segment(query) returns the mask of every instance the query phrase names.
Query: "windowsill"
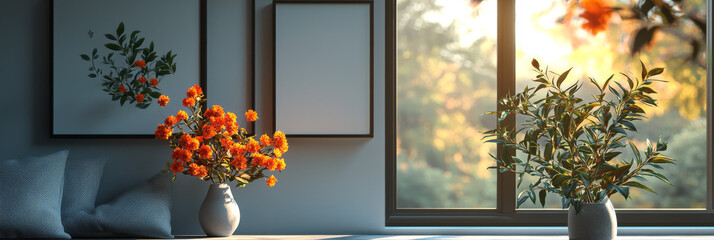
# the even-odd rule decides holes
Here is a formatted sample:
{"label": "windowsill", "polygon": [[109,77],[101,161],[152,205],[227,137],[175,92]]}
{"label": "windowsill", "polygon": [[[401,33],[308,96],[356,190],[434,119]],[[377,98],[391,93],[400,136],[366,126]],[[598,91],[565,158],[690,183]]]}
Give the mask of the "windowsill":
{"label": "windowsill", "polygon": [[[176,239],[190,239],[194,240],[201,239],[213,240],[224,239],[247,240],[275,240],[279,239],[284,240],[365,240],[432,240],[440,239],[465,240],[533,240],[564,240],[568,239],[568,235],[552,235],[544,236],[522,235],[450,235],[428,234],[422,235],[236,235],[229,237],[209,237],[192,235],[190,236],[176,236]],[[689,240],[712,239],[713,236],[691,235],[687,236],[679,235],[651,236],[626,236],[618,235],[617,240]]]}
{"label": "windowsill", "polygon": [[[556,236],[560,235],[567,236],[567,227],[385,227],[385,233],[390,234],[399,234],[412,235],[416,234],[423,235],[429,235],[433,234],[442,235],[473,235],[484,236],[484,235],[493,236]],[[707,236],[710,240],[714,235],[714,227],[618,227],[618,236]]]}

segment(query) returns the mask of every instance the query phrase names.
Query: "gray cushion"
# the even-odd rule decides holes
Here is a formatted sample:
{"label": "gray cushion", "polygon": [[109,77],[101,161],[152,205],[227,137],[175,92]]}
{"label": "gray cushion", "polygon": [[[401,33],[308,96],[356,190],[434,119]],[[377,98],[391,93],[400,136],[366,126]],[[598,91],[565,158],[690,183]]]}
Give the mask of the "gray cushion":
{"label": "gray cushion", "polygon": [[[62,202],[62,221],[80,212],[90,213],[94,211],[98,189],[101,181],[106,160],[101,159],[78,160],[69,158],[67,162],[65,170],[65,180],[63,197]],[[83,229],[68,228],[66,225],[64,229],[70,236],[75,236],[83,231]]]}
{"label": "gray cushion", "polygon": [[88,212],[82,211],[64,220],[65,228],[82,229],[81,233],[73,234],[73,237],[135,237],[158,238],[174,238],[171,234],[170,195],[170,179],[167,175],[159,174],[122,194],[113,200],[96,208],[94,212]]}
{"label": "gray cushion", "polygon": [[65,164],[69,152],[66,150],[40,157],[31,157],[23,159],[15,159],[0,161],[0,238],[66,238],[70,237],[64,230],[61,220],[61,209]]}

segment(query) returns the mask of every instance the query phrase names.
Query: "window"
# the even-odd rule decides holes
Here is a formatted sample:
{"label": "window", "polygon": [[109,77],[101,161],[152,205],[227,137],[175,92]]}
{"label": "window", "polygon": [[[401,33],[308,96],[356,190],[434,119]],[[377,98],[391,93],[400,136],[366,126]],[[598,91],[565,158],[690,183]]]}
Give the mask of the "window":
{"label": "window", "polygon": [[[559,196],[550,196],[545,210],[534,204],[525,204],[515,210],[515,196],[518,192],[513,174],[499,174],[485,168],[494,164],[487,154],[496,152],[496,145],[483,143],[482,132],[495,126],[495,119],[482,117],[482,113],[496,109],[496,99],[525,87],[531,80],[530,59],[535,58],[559,72],[575,67],[569,78],[570,84],[586,76],[605,79],[612,73],[639,71],[639,58],[648,65],[665,67],[670,74],[662,77],[671,82],[659,89],[660,108],[647,110],[649,120],[638,124],[637,143],[664,135],[670,146],[667,154],[681,161],[665,170],[675,186],[652,182],[651,186],[660,195],[632,190],[633,199],[625,201],[619,196],[613,198],[620,225],[711,225],[714,221],[712,208],[711,137],[710,96],[711,63],[706,56],[711,54],[711,39],[702,33],[696,19],[651,36],[642,35],[648,44],[633,46],[641,27],[657,24],[624,19],[626,14],[614,14],[603,32],[595,35],[582,26],[584,20],[574,16],[580,15],[576,0],[531,1],[527,0],[387,0],[387,66],[386,221],[388,226],[439,225],[566,225],[566,212],[561,210]],[[680,10],[710,22],[706,26],[711,31],[710,17],[705,15],[711,4],[701,0],[687,0]],[[644,2],[621,0],[617,4],[627,6]],[[632,49],[641,47],[640,52],[631,55]]]}

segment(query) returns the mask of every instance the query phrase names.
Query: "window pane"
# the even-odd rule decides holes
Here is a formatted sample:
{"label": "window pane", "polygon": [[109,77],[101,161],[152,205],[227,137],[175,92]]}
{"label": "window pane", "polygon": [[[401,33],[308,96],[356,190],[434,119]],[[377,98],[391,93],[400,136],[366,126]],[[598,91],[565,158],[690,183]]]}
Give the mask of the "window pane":
{"label": "window pane", "polygon": [[[621,208],[704,208],[706,200],[706,75],[705,36],[694,21],[684,17],[678,20],[677,24],[667,25],[660,16],[653,15],[647,20],[627,19],[630,7],[641,1],[602,1],[612,6],[623,7],[620,11],[613,13],[602,31],[594,35],[582,26],[587,21],[579,15],[585,11],[581,4],[585,1],[545,0],[541,1],[517,0],[517,20],[516,24],[517,38],[517,89],[522,90],[526,85],[535,86],[530,80],[535,77],[530,62],[534,58],[538,59],[541,66],[549,65],[550,69],[559,73],[574,67],[564,85],[569,85],[579,80],[589,86],[588,76],[593,76],[600,84],[612,74],[624,72],[636,77],[640,70],[640,58],[649,68],[664,67],[665,71],[659,78],[669,82],[655,84],[659,107],[646,109],[648,120],[636,123],[638,132],[634,134],[634,141],[641,151],[645,146],[646,138],[655,141],[660,136],[670,144],[665,153],[677,160],[677,165],[667,165],[662,172],[673,182],[672,186],[654,179],[643,182],[656,191],[658,195],[637,189],[631,189],[632,199],[624,200],[619,194],[612,198],[614,206]],[[706,2],[702,0],[686,0],[681,6],[681,12],[706,23]],[[635,34],[644,26],[661,26],[639,53],[631,55]],[[560,197],[549,195],[547,207],[560,208]],[[594,88],[583,88],[581,97],[587,100]],[[528,202],[520,208],[540,208],[540,204]],[[527,188],[529,181],[525,180],[519,191]],[[629,160],[634,155],[630,154],[620,158]],[[692,51],[695,44],[703,51]],[[622,75],[616,75],[615,79],[623,80]],[[519,117],[518,122],[522,123],[523,119]],[[662,1],[669,4],[674,1]]]}
{"label": "window pane", "polygon": [[495,127],[495,118],[480,117],[483,112],[496,110],[496,1],[444,0],[397,0],[397,197],[397,208],[496,208],[496,172],[486,168],[494,163],[489,157],[489,152],[495,152],[495,144],[484,144],[482,139],[484,130]]}

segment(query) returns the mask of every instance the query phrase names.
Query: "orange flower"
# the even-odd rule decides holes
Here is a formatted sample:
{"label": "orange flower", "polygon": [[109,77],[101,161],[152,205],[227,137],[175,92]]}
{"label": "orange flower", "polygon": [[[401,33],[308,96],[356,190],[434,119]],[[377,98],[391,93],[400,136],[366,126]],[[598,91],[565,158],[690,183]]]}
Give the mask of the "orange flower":
{"label": "orange flower", "polygon": [[188,134],[183,134],[179,140],[179,145],[183,148],[193,151],[198,149],[200,145],[199,141]]}
{"label": "orange flower", "polygon": [[273,144],[275,148],[279,149],[281,154],[283,154],[287,152],[289,147],[285,134],[281,131],[276,131],[273,136],[273,140],[272,144]]}
{"label": "orange flower", "polygon": [[143,102],[144,98],[144,95],[140,93],[138,94],[137,94],[135,98],[136,98],[136,101],[140,103]]}
{"label": "orange flower", "polygon": [[269,158],[266,164],[266,167],[271,171],[275,171],[278,166],[279,166],[279,162],[278,159],[274,158]]}
{"label": "orange flower", "polygon": [[265,166],[270,163],[266,162],[270,159],[265,156],[265,155],[258,153],[254,153],[256,154],[253,154],[252,164],[255,166]]}
{"label": "orange flower", "polygon": [[249,152],[253,153],[257,153],[260,149],[261,148],[258,142],[251,138],[246,146],[246,148]]}
{"label": "orange flower", "polygon": [[207,168],[206,170],[205,166],[201,165],[200,166],[195,163],[191,163],[188,170],[190,175],[195,176],[196,176],[199,178],[203,178],[207,176]]}
{"label": "orange flower", "polygon": [[201,87],[197,85],[195,85],[188,89],[187,90],[186,95],[187,93],[187,98],[194,98],[203,95],[203,92]]}
{"label": "orange flower", "polygon": [[186,97],[188,98],[184,98],[182,102],[184,107],[189,107],[195,105],[196,101],[195,102],[195,98],[194,98]]}
{"label": "orange flower", "polygon": [[126,89],[123,85],[118,88],[118,89],[120,93],[125,93],[126,91]]}
{"label": "orange flower", "polygon": [[143,60],[137,60],[134,62],[134,66],[136,66],[143,69],[144,67],[145,69],[145,61]]}
{"label": "orange flower", "polygon": [[213,105],[212,108],[208,109],[204,112],[204,116],[207,117],[221,117],[225,114],[223,109],[221,106],[217,105]]}
{"label": "orange flower", "polygon": [[180,121],[188,119],[188,116],[186,112],[182,110],[179,110],[176,115],[178,121]]}
{"label": "orange flower", "polygon": [[279,149],[275,148],[274,147],[273,152],[274,156],[277,157],[282,157],[282,153]]}
{"label": "orange flower", "polygon": [[143,76],[142,76],[138,78],[138,82],[141,84],[145,84],[147,81],[145,77]]}
{"label": "orange flower", "polygon": [[179,161],[174,161],[171,165],[171,169],[174,173],[175,174],[182,172],[184,168],[182,163]]}
{"label": "orange flower", "polygon": [[220,139],[221,145],[224,149],[229,149],[234,143],[231,138],[227,138],[229,137],[225,138],[222,138]]}
{"label": "orange flower", "polygon": [[177,118],[172,115],[168,117],[167,117],[164,122],[164,124],[168,126],[172,126],[176,124],[178,120],[177,119]]}
{"label": "orange flower", "polygon": [[164,95],[161,95],[158,100],[158,102],[161,107],[165,107],[169,101],[170,100],[168,96]]}
{"label": "orange flower", "polygon": [[191,159],[192,152],[188,150],[180,148],[175,148],[172,153],[172,159],[179,161],[179,160],[183,162],[189,162]]}
{"label": "orange flower", "polygon": [[235,114],[231,112],[227,112],[225,116],[224,117],[226,122],[236,122],[237,118]]}
{"label": "orange flower", "polygon": [[247,121],[252,122],[258,120],[258,117],[257,112],[256,112],[251,109],[252,110],[248,110],[245,114]]}
{"label": "orange flower", "polygon": [[212,157],[212,152],[211,148],[207,145],[202,145],[198,150],[199,157],[203,159],[208,159]]}
{"label": "orange flower", "polygon": [[229,150],[233,157],[239,156],[243,156],[245,151],[246,146],[242,145],[238,143],[234,143],[229,149]]}
{"label": "orange flower", "polygon": [[159,124],[156,131],[155,132],[155,137],[158,139],[163,139],[165,140],[169,138],[172,134],[172,127],[167,125]]}
{"label": "orange flower", "polygon": [[589,31],[594,35],[595,35],[601,31],[606,30],[608,21],[612,15],[612,9],[602,0],[580,0],[580,6],[586,10],[579,16],[589,21],[582,25],[582,28]]}
{"label": "orange flower", "polygon": [[150,81],[150,85],[156,87],[158,84],[159,83],[157,79],[155,78],[151,78]]}
{"label": "orange flower", "polygon": [[247,169],[247,160],[244,156],[240,155],[236,157],[232,160],[231,165],[238,169],[243,170]]}
{"label": "orange flower", "polygon": [[209,139],[213,137],[217,134],[217,131],[210,125],[204,125],[202,131],[202,137],[205,139]]}
{"label": "orange flower", "polygon": [[286,165],[284,159],[283,160],[282,158],[277,161],[278,163],[278,164],[276,168],[276,170],[281,171],[285,169]]}
{"label": "orange flower", "polygon": [[225,125],[227,133],[229,136],[232,135],[238,134],[239,128],[238,124],[234,122],[230,122]]}
{"label": "orange flower", "polygon": [[271,175],[271,177],[267,179],[266,184],[271,187],[272,187],[277,183],[277,179],[273,176],[275,175]]}
{"label": "orange flower", "polygon": [[266,146],[267,146],[271,145],[271,141],[272,141],[270,137],[266,134],[264,134],[260,137],[260,141],[261,145]]}

